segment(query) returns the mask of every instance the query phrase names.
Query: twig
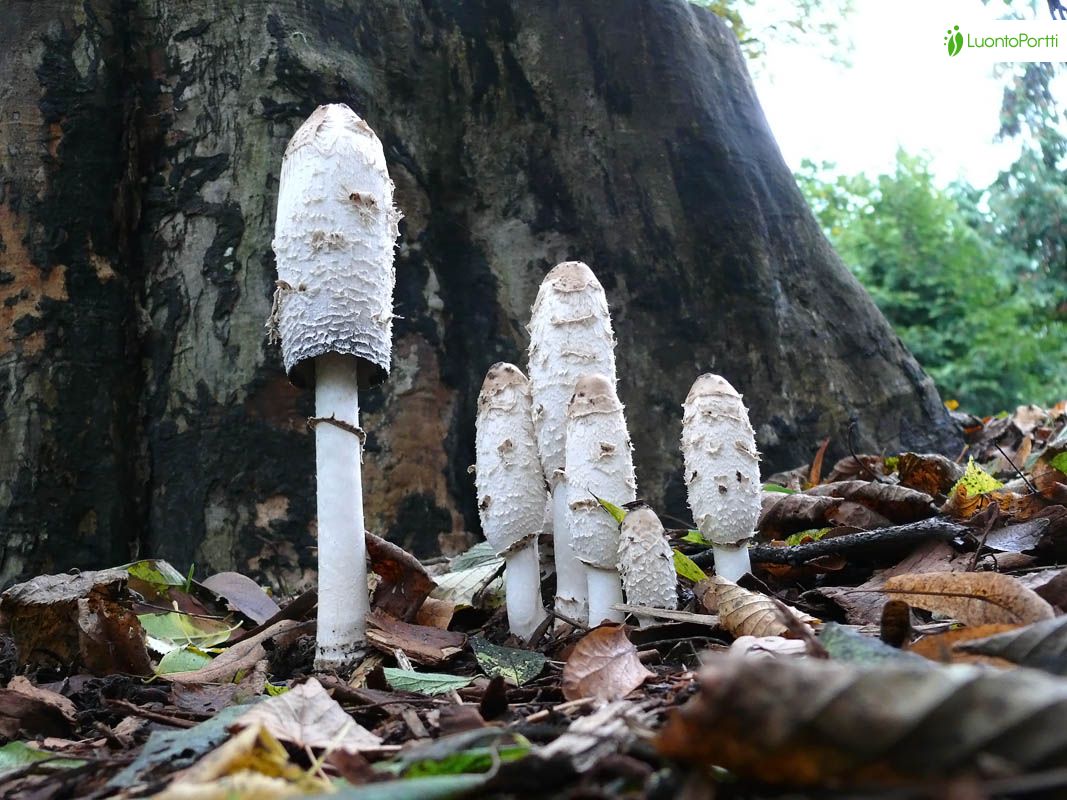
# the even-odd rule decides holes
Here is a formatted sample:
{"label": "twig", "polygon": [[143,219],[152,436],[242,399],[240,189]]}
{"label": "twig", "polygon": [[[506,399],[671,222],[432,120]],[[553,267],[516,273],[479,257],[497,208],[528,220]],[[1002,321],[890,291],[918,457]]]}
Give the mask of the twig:
{"label": "twig", "polygon": [[[933,518],[907,524],[839,536],[810,543],[785,547],[754,545],[749,550],[752,562],[799,566],[813,559],[829,555],[843,555],[881,546],[901,545],[932,539],[951,539],[969,534],[970,530],[964,525],[941,518]],[[714,563],[713,551],[709,548],[703,552],[695,554],[691,559],[699,566],[709,566]]]}
{"label": "twig", "polygon": [[544,709],[526,717],[523,721],[526,723],[537,722],[546,719],[553,713],[562,713],[592,704],[597,699],[594,697],[587,697],[565,702],[548,709]]}
{"label": "twig", "polygon": [[689,622],[716,627],[719,623],[719,616],[703,614],[674,610],[654,608],[624,604],[613,604],[612,609],[629,614],[636,614],[654,618],[682,622]]}
{"label": "twig", "polygon": [[566,623],[578,630],[585,631],[589,630],[589,626],[557,611],[553,608],[545,608],[546,612],[553,618],[557,619]]}
{"label": "twig", "polygon": [[999,503],[994,500],[982,513],[987,515],[988,519],[985,522],[983,532],[966,571],[973,572],[976,570],[978,561],[982,550],[985,546],[989,534],[1001,517]]}
{"label": "twig", "polygon": [[1000,454],[1009,464],[1014,470],[1020,479],[1022,479],[1032,494],[1038,494],[1038,491],[1023,472],[996,442],[992,442]]}
{"label": "twig", "polygon": [[112,708],[124,710],[129,714],[163,724],[186,729],[194,727],[201,722],[181,718],[155,712],[143,708],[127,701],[114,699],[105,699],[106,704]]}

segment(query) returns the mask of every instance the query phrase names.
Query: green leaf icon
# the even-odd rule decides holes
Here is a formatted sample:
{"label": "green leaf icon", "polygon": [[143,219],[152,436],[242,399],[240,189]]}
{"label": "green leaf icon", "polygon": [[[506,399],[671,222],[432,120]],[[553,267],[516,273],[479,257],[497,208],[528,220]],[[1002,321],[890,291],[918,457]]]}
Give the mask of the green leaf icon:
{"label": "green leaf icon", "polygon": [[953,57],[959,54],[963,47],[963,36],[959,29],[958,25],[947,31],[947,34],[944,38],[947,48],[949,56]]}

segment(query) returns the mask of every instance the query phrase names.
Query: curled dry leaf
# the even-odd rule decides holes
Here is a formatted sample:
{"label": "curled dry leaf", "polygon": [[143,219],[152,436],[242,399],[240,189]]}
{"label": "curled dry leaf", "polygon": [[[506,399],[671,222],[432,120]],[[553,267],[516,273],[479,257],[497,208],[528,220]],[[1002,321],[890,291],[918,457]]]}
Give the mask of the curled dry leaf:
{"label": "curled dry leaf", "polygon": [[909,644],[906,649],[909,653],[916,654],[930,661],[945,663],[982,663],[997,667],[1012,667],[1011,661],[991,657],[969,654],[960,649],[962,644],[974,639],[982,639],[989,636],[1018,628],[1016,625],[1000,624],[955,627],[949,630],[924,636],[916,641]]}
{"label": "curled dry leaf", "polygon": [[0,689],[0,738],[13,739],[21,734],[28,736],[68,736],[76,728],[76,708],[69,699],[55,692],[37,687],[23,676],[15,676],[6,689]]}
{"label": "curled dry leaf", "polygon": [[710,658],[700,676],[700,692],[670,716],[655,743],[661,755],[706,767],[714,763],[744,777],[777,784],[816,785],[831,782],[875,785],[965,774],[980,776],[990,767],[1011,772],[1067,766],[1067,728],[1060,723],[1067,711],[1067,682],[1032,670],[995,671],[967,665],[932,667],[897,665],[862,666],[814,659],[743,659],[720,655]]}
{"label": "curled dry leaf", "polygon": [[828,521],[827,513],[841,503],[840,498],[822,497],[799,493],[789,494],[778,492],[764,492],[761,501],[761,511],[757,524],[757,529],[764,537],[784,538],[793,533],[814,528],[826,527]]}
{"label": "curled dry leaf", "polygon": [[305,683],[277,696],[258,704],[237,719],[234,725],[241,728],[261,726],[279,740],[303,747],[342,749],[352,752],[379,747],[382,739],[361,726],[333,699],[316,679],[312,678]]}
{"label": "curled dry leaf", "polygon": [[743,588],[719,576],[711,576],[694,587],[694,592],[707,608],[715,607],[719,616],[720,624],[735,637],[743,636],[796,638],[782,617],[784,607],[801,623],[807,625],[818,623],[817,619],[761,594]]}
{"label": "curled dry leaf", "polygon": [[230,608],[244,615],[257,624],[261,624],[272,617],[280,611],[278,604],[251,578],[236,572],[223,572],[212,575],[200,584],[226,600]]}
{"label": "curled dry leaf", "polygon": [[837,461],[825,479],[827,483],[856,479],[869,480],[885,477],[885,459],[878,455],[861,455],[855,456],[849,455]]}
{"label": "curled dry leaf", "polygon": [[997,573],[961,573],[933,572],[931,573],[898,575],[887,580],[884,589],[896,599],[900,599],[914,606],[950,616],[966,625],[999,624],[1026,624],[1055,616],[1054,610],[1048,602],[1014,578]]}
{"label": "curled dry leaf", "polygon": [[655,675],[640,662],[636,646],[628,639],[625,625],[603,625],[591,631],[579,641],[565,664],[562,677],[562,690],[566,700],[574,700],[586,697],[594,697],[610,701],[624,697],[639,686],[648,678]]}
{"label": "curled dry leaf", "polygon": [[824,497],[834,497],[862,504],[896,524],[902,524],[928,518],[936,515],[937,510],[930,495],[899,485],[858,480],[824,484],[810,489],[805,494]]}
{"label": "curled dry leaf", "polygon": [[433,627],[403,622],[377,609],[368,616],[367,642],[385,655],[391,655],[398,649],[404,652],[413,662],[427,666],[437,666],[462,652],[468,639],[464,634]]}
{"label": "curled dry leaf", "polygon": [[940,454],[919,454],[907,452],[899,457],[897,471],[901,485],[934,496],[946,494],[964,474],[964,467]]}
{"label": "curled dry leaf", "polygon": [[422,604],[436,585],[420,562],[413,556],[394,544],[368,532],[366,538],[367,550],[370,561],[370,569],[381,578],[372,598],[372,607],[406,622],[413,622]]}
{"label": "curled dry leaf", "polygon": [[1023,627],[956,644],[955,649],[965,652],[997,657],[1019,665],[1038,669],[1062,676],[1067,675],[1067,615],[1044,620]]}

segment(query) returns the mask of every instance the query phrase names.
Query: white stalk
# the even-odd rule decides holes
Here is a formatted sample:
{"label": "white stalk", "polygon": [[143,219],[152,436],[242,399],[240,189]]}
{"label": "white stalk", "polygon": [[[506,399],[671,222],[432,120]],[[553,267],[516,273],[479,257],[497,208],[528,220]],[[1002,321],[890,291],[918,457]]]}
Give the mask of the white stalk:
{"label": "white stalk", "polygon": [[615,382],[614,337],[604,289],[588,266],[580,262],[564,262],[551,269],[542,283],[532,310],[530,325],[529,367],[534,420],[542,468],[553,494],[553,534],[557,586],[556,611],[579,622],[586,622],[588,613],[586,567],[574,557],[567,505],[567,478],[564,473],[566,428],[565,411],[579,377],[588,372],[599,372]]}
{"label": "white stalk", "polygon": [[586,565],[590,625],[596,625],[605,620],[621,622],[625,614],[613,609],[612,605],[623,602],[622,586],[617,567],[619,544],[619,525],[599,504],[596,497],[618,505],[633,502],[637,496],[632,457],[632,449],[626,426],[622,405],[615,392],[614,380],[596,373],[582,376],[576,383],[575,391],[567,410],[566,447],[567,493],[572,543],[576,557]]}
{"label": "white stalk", "polygon": [[[672,610],[677,608],[677,578],[672,551],[663,526],[656,514],[645,505],[629,512],[622,521],[618,557],[618,565],[628,605]],[[639,625],[643,627],[656,621],[651,617],[638,614]]]}
{"label": "white stalk", "polygon": [[[357,360],[350,356],[327,354],[315,359],[315,387],[316,417],[320,420],[315,428],[318,520],[318,593],[316,670],[336,670],[345,667],[361,656],[369,607],[361,478],[361,444],[358,436],[350,431],[358,429],[358,407]],[[325,421],[334,419],[352,430]]]}
{"label": "white stalk", "polygon": [[689,504],[701,534],[713,544],[716,574],[734,582],[751,569],[747,542],[753,535],[761,507],[761,490],[758,455],[753,430],[740,394],[722,377],[708,373],[695,380],[684,405],[682,448],[685,463],[684,476],[688,491]]}
{"label": "white stalk", "polygon": [[479,395],[476,428],[476,459],[475,472],[481,522],[486,539],[505,560],[505,589],[509,628],[518,637],[528,640],[546,616],[540,596],[540,569],[537,538],[543,528],[547,493],[539,462],[531,414],[529,385],[525,375],[513,364],[497,363],[488,371]]}

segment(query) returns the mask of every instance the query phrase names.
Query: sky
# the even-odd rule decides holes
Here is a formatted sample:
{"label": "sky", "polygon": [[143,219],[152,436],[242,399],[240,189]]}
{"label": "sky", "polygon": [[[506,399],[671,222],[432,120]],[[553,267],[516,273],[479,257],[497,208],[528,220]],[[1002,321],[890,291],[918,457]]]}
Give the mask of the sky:
{"label": "sky", "polygon": [[[991,66],[972,61],[947,59],[940,47],[915,47],[915,30],[945,24],[942,20],[996,19],[998,3],[986,7],[978,0],[854,0],[855,11],[841,25],[855,45],[850,68],[831,63],[817,44],[792,45],[773,41],[754,77],[759,98],[787,163],[795,171],[803,158],[836,162],[840,171],[877,173],[891,169],[897,148],[930,154],[933,172],[943,183],[962,177],[977,186],[987,186],[1018,154],[1019,143],[995,143],[1003,84],[993,77]],[[758,26],[760,11],[789,4],[759,3],[745,16]],[[1060,97],[1067,97],[1067,86],[1060,80]]]}

